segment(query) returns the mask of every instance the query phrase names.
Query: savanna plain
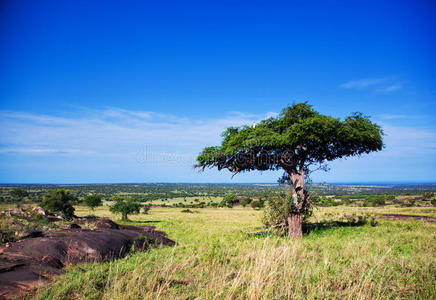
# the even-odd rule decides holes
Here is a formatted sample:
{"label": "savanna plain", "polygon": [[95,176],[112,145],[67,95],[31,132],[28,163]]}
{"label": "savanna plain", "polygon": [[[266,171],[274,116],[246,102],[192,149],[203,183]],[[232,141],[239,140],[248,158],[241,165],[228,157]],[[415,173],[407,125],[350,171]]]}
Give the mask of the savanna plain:
{"label": "savanna plain", "polygon": [[[134,251],[124,258],[102,263],[81,264],[67,267],[64,275],[54,277],[51,284],[38,290],[30,297],[38,299],[326,299],[436,299],[436,222],[436,208],[431,205],[401,205],[387,204],[375,207],[350,205],[316,206],[307,223],[328,225],[309,228],[302,239],[290,239],[277,236],[271,232],[251,233],[262,229],[261,218],[264,210],[238,205],[231,207],[194,207],[184,211],[181,207],[153,206],[147,214],[129,215],[129,221],[123,221],[108,210],[108,202],[92,210],[81,204],[75,206],[76,216],[87,216],[108,217],[121,224],[140,225],[151,225],[167,233],[168,237],[178,243],[173,247],[153,247],[146,252]],[[370,215],[374,217],[370,222],[348,224],[333,221],[360,215]],[[383,218],[387,215],[422,216],[430,219],[411,218],[395,219]],[[411,196],[396,195],[396,199],[406,199]]]}

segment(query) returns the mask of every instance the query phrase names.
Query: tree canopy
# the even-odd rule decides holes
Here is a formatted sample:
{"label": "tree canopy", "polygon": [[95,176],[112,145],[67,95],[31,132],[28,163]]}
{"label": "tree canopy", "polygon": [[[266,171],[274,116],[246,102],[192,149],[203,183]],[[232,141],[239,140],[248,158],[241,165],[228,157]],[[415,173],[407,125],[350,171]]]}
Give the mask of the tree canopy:
{"label": "tree canopy", "polygon": [[354,113],[342,120],[328,116],[322,115],[312,109],[312,106],[306,103],[300,103],[284,108],[279,116],[263,120],[254,126],[229,127],[222,134],[223,139],[220,146],[206,147],[197,157],[197,168],[216,167],[220,170],[225,168],[235,173],[256,170],[276,170],[281,168],[288,169],[294,167],[301,167],[305,168],[316,163],[322,163],[343,157],[354,156],[381,150],[383,146],[381,127],[371,122],[369,118],[359,113]]}

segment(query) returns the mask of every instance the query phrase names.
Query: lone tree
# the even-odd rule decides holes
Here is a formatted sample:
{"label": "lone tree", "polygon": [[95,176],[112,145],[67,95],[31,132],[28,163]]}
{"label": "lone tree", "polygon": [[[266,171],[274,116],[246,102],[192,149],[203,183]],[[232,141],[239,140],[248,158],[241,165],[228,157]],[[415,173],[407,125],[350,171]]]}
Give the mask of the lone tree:
{"label": "lone tree", "polygon": [[290,184],[292,199],[292,204],[287,219],[289,237],[302,237],[302,222],[304,214],[308,212],[310,206],[307,193],[304,186],[304,181],[309,171],[309,167],[314,165],[327,170],[325,162],[344,157],[355,156],[381,150],[383,146],[383,132],[380,126],[370,121],[369,117],[365,116],[360,113],[354,113],[342,120],[321,114],[313,110],[311,105],[303,102],[284,108],[278,117],[265,119],[257,125],[227,128],[222,134],[223,139],[220,146],[207,147],[198,155],[196,167],[201,169],[210,168],[226,169],[235,174],[243,172],[257,170],[262,171],[284,169],[284,174],[278,182]]}
{"label": "lone tree", "polygon": [[90,194],[84,197],[84,203],[94,211],[94,208],[102,205],[102,197],[99,195],[94,194]]}
{"label": "lone tree", "polygon": [[236,194],[233,193],[229,193],[228,195],[227,193],[221,202],[222,205],[225,206],[223,205],[231,206],[237,203],[238,202],[238,198]]}
{"label": "lone tree", "polygon": [[69,190],[58,190],[60,189],[49,192],[45,195],[41,204],[44,209],[52,213],[61,213],[65,219],[70,219],[74,217],[74,212],[75,210],[72,204],[76,201],[76,198],[71,194]]}
{"label": "lone tree", "polygon": [[110,206],[109,210],[113,213],[120,213],[122,216],[122,220],[128,220],[128,215],[131,214],[139,214],[141,206],[140,204],[130,199],[126,200],[120,200],[116,201],[116,203],[111,206]]}

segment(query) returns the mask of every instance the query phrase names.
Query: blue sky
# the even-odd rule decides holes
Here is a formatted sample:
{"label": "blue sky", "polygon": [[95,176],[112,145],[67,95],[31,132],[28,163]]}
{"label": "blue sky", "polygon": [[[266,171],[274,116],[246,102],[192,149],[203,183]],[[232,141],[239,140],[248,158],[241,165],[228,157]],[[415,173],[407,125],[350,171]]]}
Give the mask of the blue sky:
{"label": "blue sky", "polygon": [[248,124],[279,112],[285,105],[307,100],[321,113],[341,118],[354,111],[362,111],[384,127],[386,148],[382,152],[330,163],[331,171],[312,173],[313,181],[342,182],[436,182],[436,85],[436,6],[433,1],[133,1],[10,1],[0,3],[0,183],[170,182],[275,182],[279,174],[275,172],[243,174],[232,177],[229,172],[206,171],[200,174],[192,169],[196,154],[205,146],[219,144],[220,132],[228,126]]}

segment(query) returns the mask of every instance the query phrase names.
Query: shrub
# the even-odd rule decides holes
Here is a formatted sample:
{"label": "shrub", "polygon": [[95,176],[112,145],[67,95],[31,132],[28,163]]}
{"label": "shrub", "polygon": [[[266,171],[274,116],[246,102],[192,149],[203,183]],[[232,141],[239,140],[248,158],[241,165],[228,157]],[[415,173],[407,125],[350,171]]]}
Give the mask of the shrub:
{"label": "shrub", "polygon": [[74,215],[74,208],[71,203],[74,202],[76,198],[67,190],[56,190],[50,192],[44,196],[41,206],[42,207],[49,212],[54,213],[61,213],[63,217],[67,219],[71,219]]}
{"label": "shrub", "polygon": [[234,193],[230,193],[226,195],[221,202],[221,203],[223,206],[227,206],[231,205],[232,208],[233,204],[234,204],[238,203],[238,198]]}
{"label": "shrub", "polygon": [[351,202],[351,196],[343,196],[342,195],[341,200],[343,203],[343,204],[347,205],[351,204],[352,200]]}
{"label": "shrub", "polygon": [[396,199],[395,195],[389,195],[385,197],[386,199],[386,200],[395,202],[396,200]]}
{"label": "shrub", "polygon": [[151,204],[147,204],[143,205],[143,214],[148,214],[151,208]]}
{"label": "shrub", "polygon": [[260,200],[255,200],[250,203],[252,204],[250,204],[253,209],[259,209],[263,207],[264,207],[264,202]]}
{"label": "shrub", "polygon": [[142,251],[147,249],[154,245],[153,240],[148,237],[141,234],[134,239],[134,242],[132,246],[132,251],[142,250]]}
{"label": "shrub", "polygon": [[247,206],[248,205],[253,201],[250,197],[247,197],[243,199],[240,203],[243,207]]}
{"label": "shrub", "polygon": [[[262,217],[262,222],[267,228],[271,228],[277,226],[275,229],[278,235],[286,235],[288,232],[288,218],[289,212],[294,208],[294,202],[292,198],[292,194],[289,192],[278,192],[274,193],[270,193],[267,197],[267,204]],[[305,223],[312,212],[312,208],[311,199],[315,197],[315,194],[310,194],[306,191],[308,204],[307,206],[307,210],[303,211],[302,215],[303,217],[303,223]],[[255,202],[254,200],[251,205]]]}
{"label": "shrub", "polygon": [[429,200],[434,197],[434,192],[425,192],[423,195],[423,199],[425,200]]}
{"label": "shrub", "polygon": [[374,206],[382,206],[386,204],[386,202],[385,197],[381,196],[380,197],[374,198],[372,202],[373,202]]}
{"label": "shrub", "polygon": [[369,197],[366,199],[364,201],[362,206],[365,207],[375,207],[382,206],[386,204],[386,201],[384,196],[377,196],[375,197]]}
{"label": "shrub", "polygon": [[[341,201],[334,201],[336,200],[332,197],[320,196],[313,196],[312,203],[317,205],[319,206],[328,207],[333,206],[337,206],[342,204]],[[347,201],[346,199],[345,201]]]}
{"label": "shrub", "polygon": [[415,206],[416,200],[414,199],[409,199],[409,200],[401,205],[402,206],[411,207]]}

